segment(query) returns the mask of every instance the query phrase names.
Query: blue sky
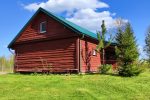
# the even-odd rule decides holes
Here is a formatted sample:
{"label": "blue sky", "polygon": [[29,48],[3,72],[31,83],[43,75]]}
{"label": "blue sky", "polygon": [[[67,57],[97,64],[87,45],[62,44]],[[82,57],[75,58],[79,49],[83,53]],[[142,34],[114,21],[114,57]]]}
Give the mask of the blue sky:
{"label": "blue sky", "polygon": [[[78,24],[92,31],[96,31],[99,26],[100,26],[100,22],[99,21],[99,25],[94,23],[97,16],[100,17],[98,21],[104,18],[107,22],[107,26],[109,27],[113,27],[112,21],[113,22],[117,17],[121,17],[125,20],[128,20],[131,24],[135,33],[137,41],[141,48],[144,44],[145,34],[147,29],[150,24],[150,15],[149,10],[150,8],[149,3],[150,5],[150,0],[103,0],[99,1],[97,0],[93,0],[94,1],[96,2],[92,3],[91,2],[92,0],[88,0],[85,3],[84,0],[80,3],[80,7],[78,4],[81,0],[78,2],[74,0],[69,0],[71,5],[73,6],[66,5],[65,1],[69,1],[67,0],[61,0],[64,1],[60,4],[54,0],[5,0],[1,0],[0,7],[0,27],[0,56],[4,55],[7,56],[11,54],[8,50],[7,46],[10,42],[17,34],[21,29],[34,13],[39,6],[41,6],[46,9],[53,12],[65,17],[69,20]],[[90,5],[88,7],[88,1]],[[90,22],[88,19],[86,18],[90,18]],[[85,21],[85,25],[83,24]],[[93,16],[89,15],[92,14]],[[91,19],[93,18],[94,20]]]}

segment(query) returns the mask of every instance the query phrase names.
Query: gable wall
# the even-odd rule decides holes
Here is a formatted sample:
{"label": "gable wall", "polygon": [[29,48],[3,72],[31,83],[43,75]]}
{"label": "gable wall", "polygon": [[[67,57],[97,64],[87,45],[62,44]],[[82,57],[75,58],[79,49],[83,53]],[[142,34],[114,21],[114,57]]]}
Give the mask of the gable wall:
{"label": "gable wall", "polygon": [[[51,18],[47,15],[42,12],[39,12],[39,13],[29,24],[21,34],[17,40],[15,41],[18,43],[24,41],[32,41],[36,39],[42,39],[51,38],[49,39],[63,38],[77,35],[73,32],[73,31],[65,27],[60,23],[52,18]],[[46,33],[40,33],[39,31],[40,23],[44,21],[46,21],[47,27],[46,25],[47,31]]]}

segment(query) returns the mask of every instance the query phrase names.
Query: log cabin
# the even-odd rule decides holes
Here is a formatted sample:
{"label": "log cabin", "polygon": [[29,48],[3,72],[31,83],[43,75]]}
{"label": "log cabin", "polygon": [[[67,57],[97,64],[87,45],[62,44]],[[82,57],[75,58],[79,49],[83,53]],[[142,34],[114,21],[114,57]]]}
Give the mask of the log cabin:
{"label": "log cabin", "polygon": [[[79,26],[69,21],[64,18],[54,14],[54,13],[49,12],[42,8],[39,8],[36,12],[27,23],[21,30],[8,46],[9,49],[14,50],[15,57],[14,60],[14,72],[50,72],[54,73],[57,72],[61,73],[68,72],[84,73],[89,72],[97,72],[99,67],[102,61],[101,57],[102,58],[100,54],[96,52],[96,46],[98,43],[97,36],[96,34],[91,32],[86,29]],[[115,44],[113,43],[106,49],[105,58],[105,63],[115,65],[115,56],[114,58],[115,52],[114,48]]]}

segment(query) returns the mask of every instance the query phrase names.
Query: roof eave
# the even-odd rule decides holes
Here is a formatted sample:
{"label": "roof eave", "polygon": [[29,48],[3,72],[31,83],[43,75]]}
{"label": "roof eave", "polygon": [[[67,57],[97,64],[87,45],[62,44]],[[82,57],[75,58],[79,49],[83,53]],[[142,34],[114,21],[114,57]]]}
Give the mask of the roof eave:
{"label": "roof eave", "polygon": [[32,20],[41,10],[41,8],[39,8],[36,12],[30,19],[19,32],[10,43],[8,46],[8,48],[11,48],[13,44],[20,35],[28,25]]}

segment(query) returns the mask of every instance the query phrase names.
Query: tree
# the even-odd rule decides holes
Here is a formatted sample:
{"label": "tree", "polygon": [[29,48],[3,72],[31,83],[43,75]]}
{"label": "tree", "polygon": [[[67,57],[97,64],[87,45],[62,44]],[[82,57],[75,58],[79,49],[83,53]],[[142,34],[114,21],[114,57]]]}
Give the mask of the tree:
{"label": "tree", "polygon": [[117,46],[116,51],[117,59],[119,63],[119,67],[120,65],[118,72],[119,70],[119,75],[124,76],[131,76],[137,73],[138,73],[138,69],[137,71],[134,64],[134,62],[138,60],[139,56],[138,49],[138,47],[136,43],[136,39],[134,35],[134,33],[132,29],[130,24],[128,22],[125,26],[125,30],[124,30],[120,28],[118,28],[118,33],[116,35],[116,40]]}
{"label": "tree", "polygon": [[150,64],[150,28],[149,26],[147,33],[146,32],[145,44],[146,44],[144,50],[146,52],[147,58],[148,63]]}
{"label": "tree", "polygon": [[14,62],[14,59],[13,61],[14,57],[12,56],[11,56],[8,58],[4,57],[6,56],[1,56],[3,57],[0,57],[0,70],[1,72],[8,71],[12,71]]}
{"label": "tree", "polygon": [[121,60],[122,64],[125,65],[131,64],[135,62],[137,60],[138,60],[139,55],[138,50],[138,45],[136,43],[136,39],[133,32],[131,27],[129,23],[126,25],[125,31],[123,33],[123,31],[119,29],[117,34],[116,35],[116,41],[118,45],[117,50],[118,59]]}
{"label": "tree", "polygon": [[105,64],[105,50],[109,45],[110,47],[110,45],[113,39],[111,34],[110,37],[107,43],[106,42],[106,36],[107,30],[105,25],[105,21],[103,19],[101,27],[101,33],[99,30],[97,33],[97,37],[99,42],[96,48],[97,52],[101,53],[102,51],[102,64]]}
{"label": "tree", "polygon": [[3,73],[4,69],[4,68],[6,64],[6,59],[3,55],[1,58],[0,56],[0,64],[1,70]]}

